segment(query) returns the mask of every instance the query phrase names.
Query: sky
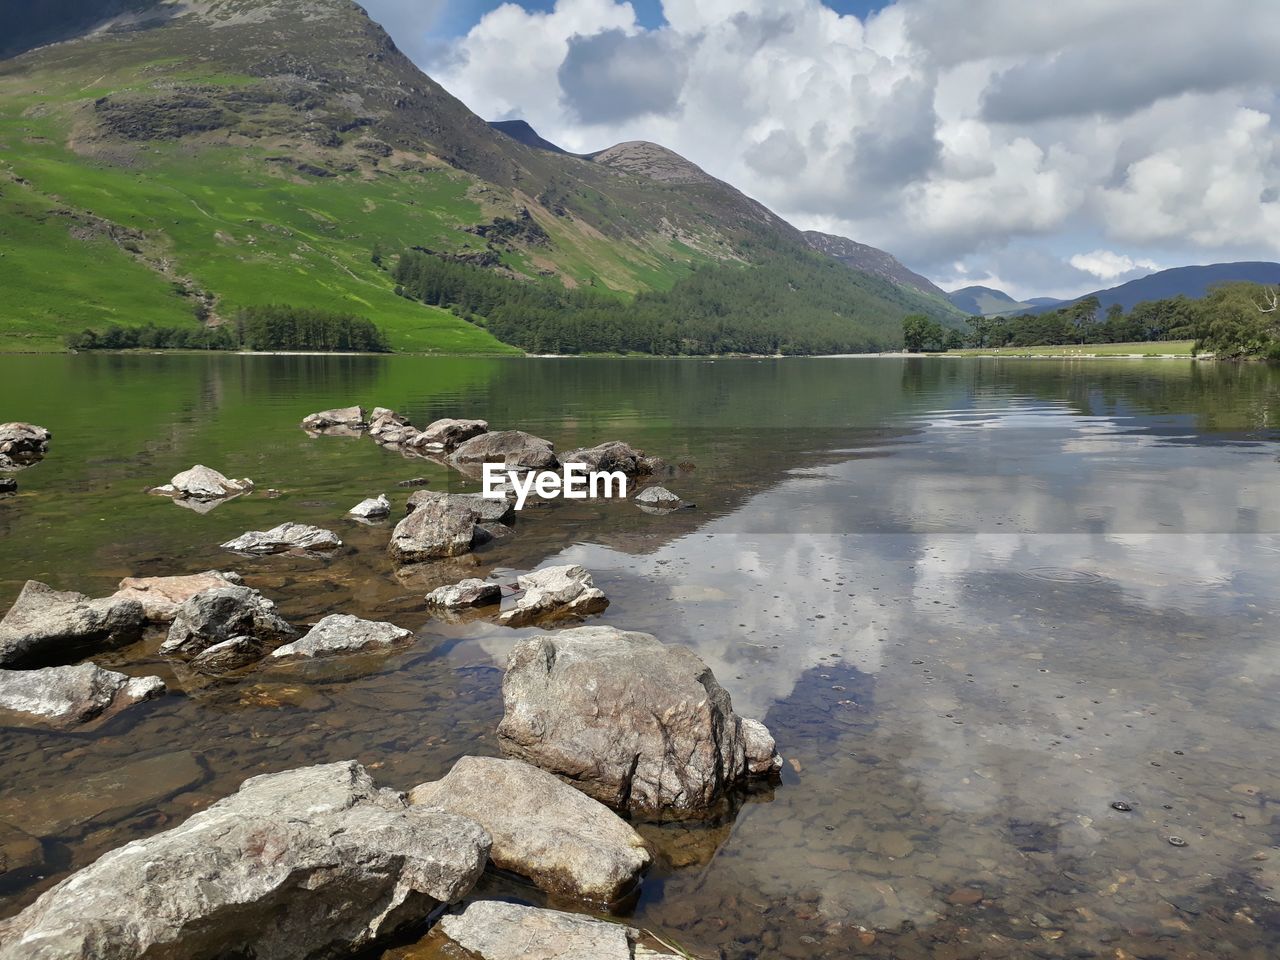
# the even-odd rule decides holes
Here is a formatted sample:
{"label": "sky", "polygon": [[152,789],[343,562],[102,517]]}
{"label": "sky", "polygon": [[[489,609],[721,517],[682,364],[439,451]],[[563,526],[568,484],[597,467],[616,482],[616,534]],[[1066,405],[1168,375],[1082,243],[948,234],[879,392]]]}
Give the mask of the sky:
{"label": "sky", "polygon": [[823,230],[886,249],[946,289],[977,283],[1001,288],[1016,297],[1075,296],[1171,266],[1232,260],[1280,260],[1280,21],[1274,0],[1078,0],[1035,4],[1020,0],[565,0],[364,0],[368,10],[420,67],[487,120],[523,118],[548,139],[574,152],[591,152],[624,140],[651,140],[670,148],[761,201],[801,228]]}

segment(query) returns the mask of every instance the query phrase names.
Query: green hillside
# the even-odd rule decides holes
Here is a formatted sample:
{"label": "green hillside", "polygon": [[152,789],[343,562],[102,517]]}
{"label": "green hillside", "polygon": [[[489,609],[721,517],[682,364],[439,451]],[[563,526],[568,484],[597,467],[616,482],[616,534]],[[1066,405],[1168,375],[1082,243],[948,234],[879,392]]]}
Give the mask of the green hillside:
{"label": "green hillside", "polygon": [[[281,303],[364,316],[376,321],[399,351],[510,352],[513,348],[449,310],[396,296],[390,274],[398,252],[407,248],[482,266],[499,276],[565,291],[586,288],[624,298],[644,291],[667,291],[705,265],[742,266],[794,259],[806,244],[794,228],[743,194],[653,144],[623,144],[586,159],[528,147],[491,128],[411,64],[377,25],[349,0],[222,0],[193,7],[160,2],[139,20],[0,61],[0,286],[0,349],[56,349],[70,333],[111,324],[169,326],[229,321],[241,308]],[[947,312],[939,303],[849,270],[845,307],[828,318],[848,317],[851,336],[894,342],[903,311]]]}

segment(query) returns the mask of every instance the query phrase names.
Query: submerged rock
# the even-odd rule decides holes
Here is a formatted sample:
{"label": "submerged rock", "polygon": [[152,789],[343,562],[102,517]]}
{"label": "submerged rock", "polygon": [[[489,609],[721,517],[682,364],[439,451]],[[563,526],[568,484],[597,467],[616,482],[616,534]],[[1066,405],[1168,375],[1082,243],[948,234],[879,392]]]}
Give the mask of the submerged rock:
{"label": "submerged rock", "polygon": [[503,683],[504,715],[497,732],[503,751],[566,779],[600,802],[641,815],[694,815],[711,811],[726,793],[753,773],[768,774],[781,768],[772,738],[761,725],[747,724],[733,710],[729,694],[719,685],[710,669],[687,647],[665,645],[651,635],[595,625],[523,639],[511,653]]}
{"label": "submerged rock", "polygon": [[38,839],[10,824],[0,822],[0,880],[7,876],[37,872],[45,866],[46,861],[42,844]]}
{"label": "submerged rock", "polygon": [[175,475],[168,485],[153,488],[150,493],[197,501],[216,501],[241,495],[254,489],[253,481],[246,478],[237,480],[229,479],[217,471],[203,465],[197,464],[188,470]]}
{"label": "submerged rock", "polygon": [[307,659],[387,649],[413,640],[416,636],[413,632],[390,623],[370,621],[346,614],[334,614],[324,618],[300,639],[278,648],[271,653],[272,660]]}
{"label": "submerged rock", "polygon": [[544,619],[551,620],[569,617],[580,617],[599,612],[607,607],[609,601],[601,590],[594,585],[591,575],[581,565],[565,565],[546,568],[518,577],[518,585],[525,593],[518,599],[515,607],[500,614],[500,622],[513,627],[524,626]]}
{"label": "submerged rock", "polygon": [[462,912],[443,916],[429,939],[448,940],[478,960],[634,960],[676,959],[675,954],[642,946],[640,932],[629,926],[582,915],[503,902],[486,900],[469,903]]}
{"label": "submerged rock", "polygon": [[367,425],[363,409],[359,405],[343,408],[336,408],[310,414],[301,421],[301,428],[312,433],[340,430],[355,432],[363,431]]}
{"label": "submerged rock", "polygon": [[318,527],[290,522],[286,522],[267,531],[250,531],[220,546],[225,549],[241,553],[270,554],[294,551],[318,552],[332,550],[342,546],[342,542],[335,533]]}
{"label": "submerged rock", "polygon": [[0,477],[0,494],[15,493],[18,487],[17,480],[13,478]]}
{"label": "submerged rock", "polygon": [[665,462],[658,458],[646,457],[643,452],[621,441],[609,441],[590,448],[582,448],[560,455],[560,462],[565,463],[580,463],[595,471],[618,471],[629,477],[644,476],[649,475],[665,467]]}
{"label": "submerged rock", "polygon": [[506,469],[531,470],[554,469],[559,464],[552,444],[546,440],[521,431],[511,431],[488,432],[474,437],[461,444],[452,454],[451,461],[455,466],[479,468],[486,463],[502,464]]}
{"label": "submerged rock", "polygon": [[478,521],[483,523],[508,522],[514,517],[515,511],[514,502],[506,497],[485,497],[478,493],[464,493],[456,494],[422,490],[411,494],[406,504],[406,513],[411,513],[423,504],[443,499],[454,498],[465,498],[465,502],[476,511]]}
{"label": "submerged rock", "polygon": [[164,695],[165,685],[159,677],[132,678],[124,674],[103,669],[91,663],[30,670],[0,670],[0,708],[57,726],[69,726],[115,715],[128,707]]}
{"label": "submerged rock", "polygon": [[261,649],[294,639],[298,632],[277,614],[274,603],[256,590],[241,585],[206,590],[185,601],[179,608],[166,639],[158,650],[162,655],[192,658],[218,645],[235,640],[242,641],[233,648],[223,648],[229,656],[233,650],[243,654],[247,646],[243,638],[258,641]]}
{"label": "submerged rock", "polygon": [[24,422],[8,422],[0,425],[0,470],[20,470],[37,462],[45,457],[52,434],[47,428]]}
{"label": "submerged rock", "polygon": [[79,593],[58,591],[38,581],[28,581],[8,612],[0,623],[0,666],[12,667],[71,661],[89,649],[120,646],[138,640],[142,633],[144,614],[143,605],[136,600],[113,597],[93,599]]}
{"label": "submerged rock", "polygon": [[393,559],[400,563],[414,563],[457,556],[471,552],[479,513],[473,499],[453,494],[437,494],[424,500],[395,527],[388,549]]}
{"label": "submerged rock", "polygon": [[694,506],[682,500],[678,495],[661,486],[652,486],[643,490],[633,498],[633,502],[645,512],[655,514],[663,514]]}
{"label": "submerged rock", "polygon": [[471,889],[483,870],[490,838],[478,824],[443,811],[408,805],[400,793],[376,787],[361,765],[348,761],[250,778],[236,792],[171,830],[114,849],[46,892],[16,917],[0,923],[0,960],[60,960],[100,956],[118,960],[164,957],[207,960],[246,950],[259,960],[290,960],[353,953],[401,927],[425,919],[439,904],[456,901]]}
{"label": "submerged rock", "polygon": [[376,498],[371,498],[363,500],[349,511],[349,515],[359,518],[369,520],[386,518],[390,513],[390,503],[386,495],[380,495]]}
{"label": "submerged rock", "polygon": [[266,653],[266,645],[262,639],[251,635],[238,635],[231,638],[214,644],[202,650],[190,659],[190,667],[200,673],[216,675],[238,670],[260,661]]}
{"label": "submerged rock", "polygon": [[452,610],[496,604],[501,601],[502,591],[499,584],[478,578],[468,578],[456,583],[440,587],[427,594],[426,600],[429,605]]}
{"label": "submerged rock", "polygon": [[497,867],[525,876],[549,893],[608,903],[617,900],[632,887],[651,861],[646,841],[611,810],[548,773],[519,760],[467,756],[460,759],[443,779],[421,785],[410,791],[410,803],[441,808],[476,821],[488,831],[492,839],[490,858]]}
{"label": "submerged rock", "polygon": [[433,422],[429,426],[410,441],[409,445],[421,449],[435,451],[448,451],[473,438],[488,432],[488,421],[476,419],[459,419],[445,418]]}
{"label": "submerged rock", "polygon": [[234,572],[208,571],[198,574],[164,577],[132,577],[121,580],[118,589],[112,598],[137,600],[142,604],[146,620],[157,623],[171,623],[182,603],[201,591],[222,586],[243,585],[243,579]]}

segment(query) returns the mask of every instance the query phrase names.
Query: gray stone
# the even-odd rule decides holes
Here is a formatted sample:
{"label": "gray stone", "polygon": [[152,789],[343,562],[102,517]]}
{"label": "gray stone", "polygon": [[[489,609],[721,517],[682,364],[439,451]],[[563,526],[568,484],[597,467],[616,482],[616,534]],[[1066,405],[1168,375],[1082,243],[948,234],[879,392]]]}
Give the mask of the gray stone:
{"label": "gray stone", "polygon": [[492,836],[491,860],[498,867],[524,876],[549,893],[607,903],[614,902],[631,889],[651,861],[647,844],[634,829],[608,808],[546,772],[519,760],[469,756],[461,758],[443,779],[418,786],[409,793],[411,803],[441,808],[479,822]]}
{"label": "gray stone", "polygon": [[280,617],[273,602],[254,589],[242,586],[212,588],[195,595],[180,605],[167,637],[159,651],[162,655],[192,658],[216,645],[242,637],[250,637],[259,641],[264,648],[294,639],[297,635],[296,630]]}
{"label": "gray stone", "polygon": [[591,575],[580,565],[566,565],[541,569],[518,577],[518,584],[524,592],[514,607],[500,614],[500,622],[513,627],[523,626],[542,620],[553,620],[574,617],[580,617],[599,612],[607,607],[608,601],[603,592],[594,586]]}
{"label": "gray stone", "polygon": [[236,480],[229,479],[219,472],[203,465],[197,464],[188,470],[175,475],[168,485],[152,488],[151,493],[169,496],[182,500],[190,500],[200,502],[220,500],[241,495],[253,490],[254,486],[253,482],[247,478]]}
{"label": "gray stone", "polygon": [[458,446],[451,456],[451,463],[461,467],[478,467],[486,463],[502,464],[507,469],[530,470],[554,469],[559,463],[550,442],[521,431],[499,431],[477,435]]}
{"label": "gray stone", "polygon": [[316,658],[388,649],[411,641],[416,637],[413,632],[390,623],[370,621],[346,614],[334,614],[324,618],[300,639],[275,649],[271,655],[273,661]]}
{"label": "gray stone", "polygon": [[379,519],[386,518],[390,513],[390,503],[386,495],[380,495],[376,498],[370,498],[364,500],[348,511],[349,515],[364,519]]}
{"label": "gray stone", "polygon": [[318,527],[290,522],[286,522],[266,531],[251,531],[220,545],[225,549],[241,553],[270,554],[292,551],[318,552],[332,550],[342,546],[342,541],[335,533]]}
{"label": "gray stone", "polygon": [[431,938],[450,941],[478,960],[655,960],[677,957],[673,953],[647,948],[640,944],[641,932],[623,924],[565,912],[496,901],[477,901],[468,904],[462,912],[443,916]]}
{"label": "gray stone", "polygon": [[460,609],[500,603],[502,592],[499,584],[478,578],[468,578],[456,583],[440,587],[427,594],[426,600],[429,605],[446,609]]}
{"label": "gray stone", "polygon": [[0,425],[0,469],[20,470],[41,460],[47,451],[52,435],[46,428],[25,422],[8,422]]}
{"label": "gray stone", "polygon": [[266,651],[264,642],[255,636],[238,635],[203,649],[190,659],[190,667],[200,673],[216,675],[240,669],[255,663],[262,659]]}
{"label": "gray stone", "polygon": [[394,530],[388,549],[393,559],[400,563],[413,563],[458,556],[469,552],[472,548],[475,536],[475,528],[479,515],[473,499],[456,495],[442,494],[423,502],[398,524]]}
{"label": "gray stone", "polygon": [[580,463],[595,471],[621,472],[629,477],[644,476],[654,472],[655,467],[663,464],[659,459],[646,457],[643,452],[621,441],[609,441],[590,448],[582,448],[559,455],[562,463]]}
{"label": "gray stone", "polygon": [[746,729],[711,671],[688,647],[665,645],[651,635],[596,625],[523,639],[512,651],[503,683],[504,715],[497,732],[503,752],[567,779],[584,792],[610,806],[644,816],[696,815],[712,811],[726,792],[756,771],[775,771],[782,765],[763,726]]}
{"label": "gray stone", "polygon": [[136,600],[141,603],[147,620],[156,623],[172,623],[181,604],[197,593],[221,586],[242,585],[243,579],[235,572],[219,571],[207,571],[199,574],[164,577],[132,577],[121,580],[118,589],[113,598],[123,600]]}
{"label": "gray stone", "polygon": [[124,674],[102,669],[90,662],[73,666],[62,666],[31,670],[0,670],[0,709],[20,714],[27,718],[55,726],[71,726],[114,715],[135,704],[161,696],[165,691],[165,685],[159,677],[131,678]]}
{"label": "gray stone", "polygon": [[71,661],[91,648],[123,646],[140,638],[143,626],[143,605],[136,600],[115,598],[91,599],[79,593],[58,591],[38,581],[28,581],[13,605],[0,623],[0,666],[15,667]]}
{"label": "gray stone", "polygon": [[515,511],[514,501],[507,497],[485,497],[479,493],[465,493],[457,494],[420,490],[410,495],[406,505],[406,512],[411,513],[424,503],[451,498],[466,498],[466,502],[475,510],[478,522],[490,523],[497,522],[507,523],[514,517]]}
{"label": "gray stone", "polygon": [[76,958],[213,960],[247,948],[257,960],[294,960],[352,954],[409,923],[423,921],[439,904],[456,901],[471,889],[482,871],[489,849],[489,836],[474,822],[438,810],[408,806],[401,793],[377,788],[359,763],[348,761],[251,778],[235,793],[171,830],[118,847],[49,890],[14,918],[0,923],[0,960],[70,960]]}
{"label": "gray stone", "polygon": [[664,487],[658,486],[651,486],[638,493],[633,499],[636,503],[655,507],[668,508],[679,508],[684,502],[681,498]]}
{"label": "gray stone", "polygon": [[343,408],[336,408],[318,412],[307,416],[301,422],[302,429],[312,432],[321,432],[339,430],[358,432],[364,430],[367,425],[363,409],[359,405]]}
{"label": "gray stone", "polygon": [[452,450],[461,444],[477,436],[487,433],[488,425],[487,421],[476,419],[461,419],[445,418],[433,422],[424,430],[410,441],[410,445],[424,450],[443,451]]}

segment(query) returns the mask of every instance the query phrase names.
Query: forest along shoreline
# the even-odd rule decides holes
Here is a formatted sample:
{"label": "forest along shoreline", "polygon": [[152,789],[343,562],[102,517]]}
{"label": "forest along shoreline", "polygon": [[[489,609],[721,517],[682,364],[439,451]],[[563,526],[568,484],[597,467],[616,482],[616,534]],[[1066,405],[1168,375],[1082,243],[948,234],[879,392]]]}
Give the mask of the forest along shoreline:
{"label": "forest along shoreline", "polygon": [[[495,732],[502,756],[463,756],[443,778],[401,790],[380,786],[357,758],[250,777],[234,792],[178,825],[112,850],[56,884],[0,926],[0,960],[80,958],[109,941],[115,956],[141,958],[158,950],[195,958],[220,956],[230,944],[268,960],[363,949],[430,924],[428,941],[488,955],[534,941],[555,942],[563,952],[607,960],[688,955],[655,935],[599,916],[635,893],[655,855],[631,824],[724,817],[754,781],[777,785],[783,761],[766,726],[734,712],[731,696],[692,649],[606,624],[581,625],[607,608],[608,599],[581,565],[536,568],[510,589],[491,579],[461,578],[425,598],[433,610],[488,615],[497,625],[544,628],[514,644],[502,683],[503,716]],[[97,599],[30,580],[0,623],[0,716],[17,725],[61,731],[92,731],[107,720],[169,693],[161,677],[128,675],[82,659],[152,637],[164,656],[208,683],[286,664],[394,650],[417,641],[416,633],[395,624],[332,613],[305,631],[283,619],[273,602],[230,570],[123,579],[117,593]],[[656,518],[691,506],[662,485],[689,471],[615,440],[557,455],[550,442],[519,430],[492,431],[483,419],[441,419],[420,430],[394,410],[353,406],[312,413],[300,425],[312,438],[365,436],[405,455],[433,457],[470,477],[496,463],[508,472],[548,470],[567,463],[621,473],[636,482],[635,506]],[[510,492],[491,497],[417,489],[386,546],[391,566],[449,562],[516,533]],[[199,513],[256,491],[252,478],[233,479],[199,463],[151,491]],[[325,556],[342,544],[336,533],[288,521],[221,544],[238,557],[296,552]],[[519,875],[575,910],[553,910],[470,897],[488,866]],[[19,473],[47,457],[54,436],[38,424],[0,424],[0,468]],[[354,505],[348,514],[365,520],[390,515],[386,495]],[[35,836],[16,872],[47,870]],[[6,836],[6,865],[19,845]]]}

